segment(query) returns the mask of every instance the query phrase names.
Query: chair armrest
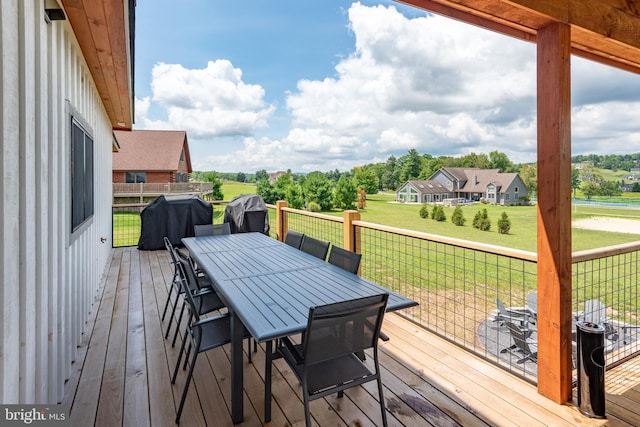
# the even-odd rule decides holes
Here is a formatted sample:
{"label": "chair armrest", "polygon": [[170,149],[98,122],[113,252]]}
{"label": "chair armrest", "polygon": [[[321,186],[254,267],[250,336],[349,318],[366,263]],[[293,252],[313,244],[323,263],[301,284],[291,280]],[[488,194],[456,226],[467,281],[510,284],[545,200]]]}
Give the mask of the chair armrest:
{"label": "chair armrest", "polygon": [[200,319],[201,320],[192,323],[191,326],[192,327],[200,326],[208,323],[218,321],[224,318],[229,317],[228,313],[218,315],[214,316]]}
{"label": "chair armrest", "polygon": [[301,364],[305,361],[299,353],[296,347],[291,341],[288,337],[285,337],[280,339],[281,345],[282,346],[283,344],[289,354],[295,359],[296,364]]}

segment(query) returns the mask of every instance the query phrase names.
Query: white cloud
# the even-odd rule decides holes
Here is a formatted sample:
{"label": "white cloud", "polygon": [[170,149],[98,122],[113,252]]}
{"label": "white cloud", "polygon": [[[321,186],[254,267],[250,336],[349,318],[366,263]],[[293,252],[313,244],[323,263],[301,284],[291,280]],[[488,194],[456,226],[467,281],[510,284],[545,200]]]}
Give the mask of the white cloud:
{"label": "white cloud", "polygon": [[[287,169],[302,171],[341,169],[386,159],[390,155],[402,155],[412,148],[435,156],[502,151],[514,162],[536,161],[536,45],[503,36],[446,18],[431,15],[409,19],[392,7],[367,7],[355,2],[348,11],[351,31],[355,37],[354,52],[337,63],[334,75],[320,80],[299,80],[296,89],[288,94],[285,105],[292,122],[286,135],[265,137],[259,133],[273,117],[274,107],[265,105],[263,87],[244,83],[241,71],[224,60],[209,62],[204,70],[190,70],[178,65],[157,64],[153,71],[153,99],[138,100],[141,125],[171,126],[188,129],[190,141],[232,135],[242,136],[231,150],[211,156],[192,156],[195,170],[245,171]],[[640,151],[640,120],[636,119],[640,104],[640,80],[638,76],[572,57],[573,154]],[[156,103],[166,110],[168,118],[164,123],[144,118]]]}
{"label": "white cloud", "polygon": [[186,129],[190,137],[199,138],[213,138],[221,136],[239,135],[244,136],[253,135],[257,129],[267,127],[269,118],[275,107],[266,105],[263,99],[265,94],[262,86],[243,83],[241,71],[226,60],[208,61],[207,67],[203,69],[188,69],[179,64],[158,63],[153,67],[151,84],[153,93],[152,101],[166,112],[167,120],[149,120],[147,116],[149,109],[149,99],[137,100],[136,107],[136,122],[139,128]]}

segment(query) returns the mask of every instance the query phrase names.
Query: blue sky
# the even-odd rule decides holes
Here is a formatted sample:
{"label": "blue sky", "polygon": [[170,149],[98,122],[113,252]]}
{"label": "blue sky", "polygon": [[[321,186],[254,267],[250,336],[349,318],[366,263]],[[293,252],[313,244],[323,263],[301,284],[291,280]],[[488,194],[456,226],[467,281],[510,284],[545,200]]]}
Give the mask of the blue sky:
{"label": "blue sky", "polygon": [[[252,1],[184,0],[178,3],[164,0],[137,0],[135,61],[136,129],[179,129],[187,131],[194,170],[214,170],[225,172],[290,169],[296,172],[339,169],[386,160],[390,155],[401,156],[413,147],[421,153],[456,156],[500,150],[517,162],[536,161],[535,108],[535,46],[389,1],[290,0]],[[576,58],[572,60],[573,124],[572,154],[640,152],[640,76]]]}

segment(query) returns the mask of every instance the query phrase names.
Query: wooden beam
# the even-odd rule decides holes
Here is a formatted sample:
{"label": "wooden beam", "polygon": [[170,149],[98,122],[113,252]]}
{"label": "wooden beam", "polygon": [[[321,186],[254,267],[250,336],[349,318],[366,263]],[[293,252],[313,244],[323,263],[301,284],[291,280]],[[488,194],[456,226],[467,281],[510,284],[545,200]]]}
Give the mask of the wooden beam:
{"label": "wooden beam", "polygon": [[571,371],[571,220],[571,132],[570,55],[570,28],[568,24],[556,23],[538,30],[537,49],[538,180],[537,226],[538,230],[538,392],[557,403],[564,403],[571,399],[572,382]]}
{"label": "wooden beam", "polygon": [[570,40],[572,53],[612,66],[640,74],[640,0],[623,1],[619,0],[397,0],[399,1],[441,15],[527,41],[535,41],[537,31],[555,22],[570,24],[572,30]]}

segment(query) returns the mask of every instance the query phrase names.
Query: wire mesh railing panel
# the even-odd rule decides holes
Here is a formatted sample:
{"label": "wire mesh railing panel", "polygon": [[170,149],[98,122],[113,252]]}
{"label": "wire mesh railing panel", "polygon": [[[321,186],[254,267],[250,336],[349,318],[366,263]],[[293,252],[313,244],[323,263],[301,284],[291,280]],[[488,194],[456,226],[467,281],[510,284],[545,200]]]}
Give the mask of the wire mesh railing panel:
{"label": "wire mesh railing panel", "polygon": [[343,247],[343,225],[342,218],[323,216],[314,216],[308,215],[295,211],[286,211],[285,214],[287,217],[288,229],[292,229],[314,238],[332,243],[339,247]]}
{"label": "wire mesh railing panel", "polygon": [[638,251],[632,251],[579,262],[573,264],[573,309],[577,319],[599,323],[605,327],[604,347],[605,353],[605,364],[610,367],[640,352],[640,333],[639,279],[638,266],[639,261]]}
{"label": "wire mesh railing panel", "polygon": [[498,297],[510,309],[525,308],[525,294],[536,289],[537,272],[535,262],[508,256],[431,240],[410,235],[399,234],[360,226],[360,251],[362,255],[362,276],[418,302],[419,306],[411,309],[403,310],[401,314],[410,318],[420,325],[497,364],[506,365],[509,369],[531,381],[535,381],[535,361],[517,363],[525,356],[515,349],[510,349],[513,342],[504,318],[498,315],[496,301]]}
{"label": "wire mesh railing panel", "polygon": [[125,247],[137,245],[140,237],[141,229],[141,222],[140,213],[147,204],[112,206],[112,228],[113,238],[112,247]]}

